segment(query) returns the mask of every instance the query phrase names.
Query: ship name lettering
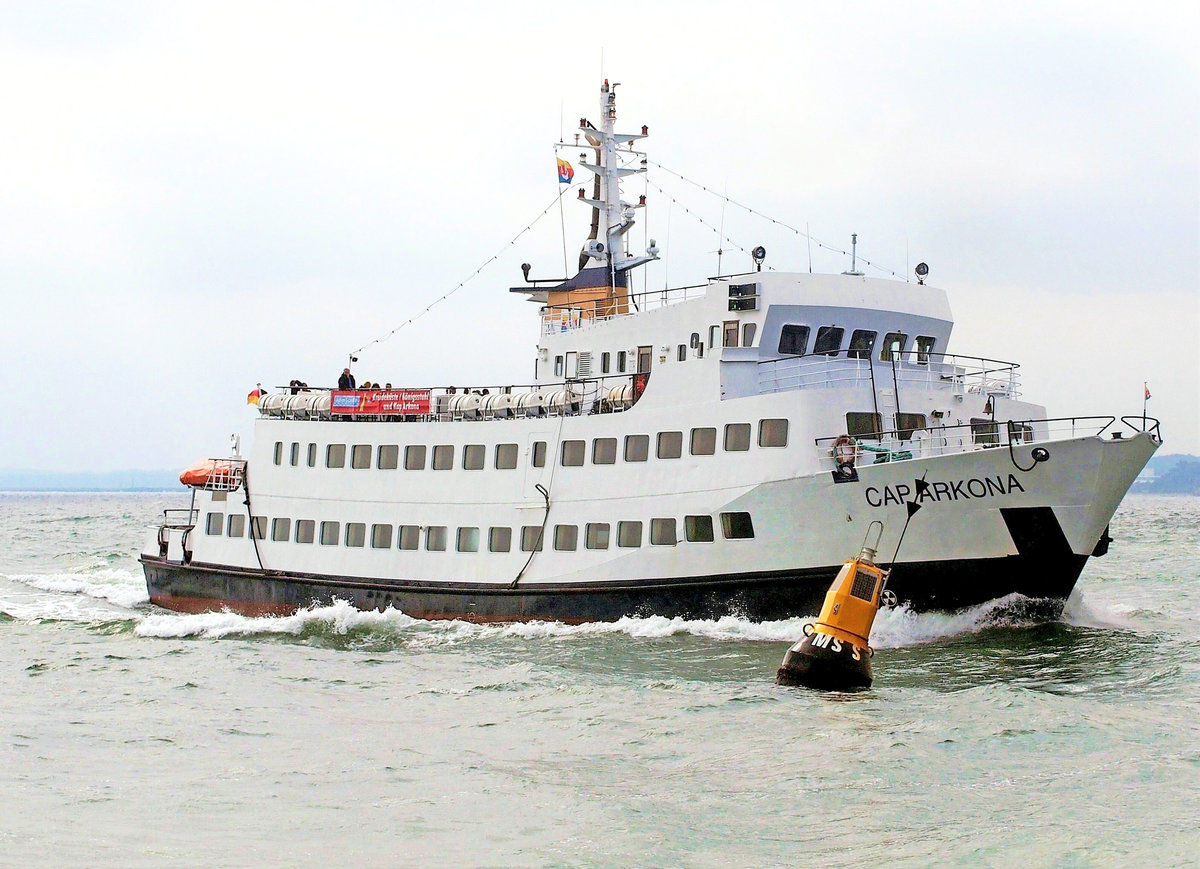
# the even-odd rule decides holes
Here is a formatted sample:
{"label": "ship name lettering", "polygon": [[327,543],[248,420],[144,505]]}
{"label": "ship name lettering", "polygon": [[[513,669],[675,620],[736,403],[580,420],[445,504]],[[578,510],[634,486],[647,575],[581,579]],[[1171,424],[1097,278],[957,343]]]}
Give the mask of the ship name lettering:
{"label": "ship name lettering", "polygon": [[[960,479],[952,481],[933,481],[918,498],[919,502],[928,500],[936,502],[981,499],[997,495],[1007,495],[1026,491],[1016,476],[1010,473],[1007,478],[999,474],[993,477]],[[899,483],[881,488],[873,486],[864,489],[864,497],[871,507],[898,506],[904,503],[913,492],[909,484]]]}

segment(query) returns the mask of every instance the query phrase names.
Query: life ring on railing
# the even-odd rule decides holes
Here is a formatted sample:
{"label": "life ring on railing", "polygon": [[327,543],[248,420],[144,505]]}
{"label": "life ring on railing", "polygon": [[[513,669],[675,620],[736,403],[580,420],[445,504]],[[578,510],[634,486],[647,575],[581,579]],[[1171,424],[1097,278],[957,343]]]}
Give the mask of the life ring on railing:
{"label": "life ring on railing", "polygon": [[858,447],[854,440],[849,435],[845,434],[836,438],[833,443],[832,447],[835,460],[839,466],[844,466],[853,467],[858,453]]}

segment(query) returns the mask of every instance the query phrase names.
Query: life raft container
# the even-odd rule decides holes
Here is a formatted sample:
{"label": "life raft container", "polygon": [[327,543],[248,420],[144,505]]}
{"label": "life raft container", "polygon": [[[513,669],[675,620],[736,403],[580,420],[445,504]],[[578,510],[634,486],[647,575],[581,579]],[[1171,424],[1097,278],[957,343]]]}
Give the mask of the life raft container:
{"label": "life raft container", "polygon": [[241,484],[245,464],[243,460],[221,459],[205,459],[186,468],[180,475],[180,482],[185,485],[200,489],[223,491],[230,491],[238,488]]}

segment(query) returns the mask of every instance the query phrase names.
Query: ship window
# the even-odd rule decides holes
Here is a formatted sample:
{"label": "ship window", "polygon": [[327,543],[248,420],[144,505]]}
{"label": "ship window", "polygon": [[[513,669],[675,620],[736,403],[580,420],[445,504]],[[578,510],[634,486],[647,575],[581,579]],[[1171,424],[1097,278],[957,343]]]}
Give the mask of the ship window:
{"label": "ship window", "polygon": [[918,364],[927,364],[936,344],[936,339],[932,337],[922,336],[918,336],[915,340],[915,346]]}
{"label": "ship window", "polygon": [[369,469],[371,466],[371,446],[366,444],[353,445],[351,452],[351,467],[354,469]]}
{"label": "ship window", "polygon": [[786,354],[802,355],[806,352],[810,330],[808,326],[787,324],[782,327],[778,348],[779,353]]}
{"label": "ship window", "polygon": [[326,455],[326,468],[343,468],[345,465],[345,460],[346,448],[345,444],[331,444],[327,446]]}
{"label": "ship window", "polygon": [[750,434],[751,426],[747,423],[725,425],[724,444],[725,451],[748,451],[750,443]]}
{"label": "ship window", "polygon": [[366,528],[365,523],[347,523],[345,534],[345,546],[350,547],[362,548],[365,544]]}
{"label": "ship window", "polygon": [[1033,440],[1033,430],[1032,426],[1028,424],[1009,421],[1008,424],[1009,441],[1018,443],[1023,442],[1029,442]]}
{"label": "ship window", "polygon": [[625,462],[647,462],[649,439],[648,435],[628,435],[625,437],[624,456]]}
{"label": "ship window", "polygon": [[593,464],[614,464],[616,460],[617,446],[617,438],[597,438],[593,440],[592,449],[592,460]]}
{"label": "ship window", "polygon": [[609,548],[610,526],[608,523],[590,523],[586,524],[585,543],[586,549],[591,549],[604,550]]}
{"label": "ship window", "polygon": [[295,542],[303,544],[313,544],[315,536],[315,521],[307,519],[296,520],[295,529]]}
{"label": "ship window", "polygon": [[723,536],[727,539],[746,539],[754,537],[754,532],[749,512],[729,512],[720,514]]}
{"label": "ship window", "polygon": [[380,445],[378,449],[377,464],[379,469],[396,469],[398,466],[399,446],[391,443],[391,445]]}
{"label": "ship window", "polygon": [[814,354],[836,355],[840,349],[844,331],[842,327],[828,326],[822,326],[818,328],[813,351]]}
{"label": "ship window", "polygon": [[405,470],[421,470],[425,468],[426,460],[426,445],[410,445],[405,447]]}
{"label": "ship window", "polygon": [[656,456],[660,459],[673,459],[680,458],[682,453],[682,432],[675,431],[673,432],[660,432],[657,436]]}
{"label": "ship window", "polygon": [[617,356],[617,373],[625,373],[627,369],[627,355],[626,351],[618,351]]}
{"label": "ship window", "polygon": [[456,549],[460,552],[477,552],[479,547],[479,527],[460,527],[457,531]]}
{"label": "ship window", "polygon": [[322,521],[320,528],[320,541],[321,545],[337,545],[339,540],[340,528],[340,523],[335,521]]}
{"label": "ship window", "polygon": [[577,548],[578,532],[578,526],[574,525],[556,525],[554,537],[554,549],[560,551],[575,551]]}
{"label": "ship window", "polygon": [[547,447],[546,442],[540,441],[535,441],[533,445],[531,461],[533,467],[544,467],[546,463],[546,457]]}
{"label": "ship window", "polygon": [[273,461],[276,466],[281,465],[282,461],[283,442],[275,442],[273,453]]}
{"label": "ship window", "polygon": [[239,538],[244,536],[245,530],[245,516],[241,514],[232,514],[228,515],[227,535],[232,538]]}
{"label": "ship window", "polygon": [[894,360],[901,361],[907,342],[907,334],[898,332],[892,332],[886,334],[885,338],[880,350],[879,359],[886,362]]}
{"label": "ship window", "polygon": [[251,531],[252,539],[261,540],[265,540],[267,533],[267,516],[253,516],[251,524]]}
{"label": "ship window", "polygon": [[628,548],[635,548],[641,546],[642,536],[642,522],[638,521],[623,521],[618,523],[618,536],[617,543],[619,547]]}
{"label": "ship window", "polygon": [[728,321],[723,324],[723,347],[737,347],[738,335],[738,321]]}
{"label": "ship window", "polygon": [[788,419],[764,419],[759,421],[758,443],[759,447],[783,447],[787,446],[788,430]]}
{"label": "ship window", "polygon": [[523,526],[521,530],[521,551],[530,552],[542,550],[542,540],[543,528],[540,526]]}
{"label": "ship window", "polygon": [[971,418],[972,442],[988,446],[997,446],[999,442],[998,424],[994,421],[986,418]]}
{"label": "ship window", "polygon": [[489,529],[489,551],[494,552],[509,552],[511,548],[512,529],[508,527],[493,527]]}
{"label": "ship window", "polygon": [[713,542],[714,538],[712,517],[708,515],[684,516],[685,535],[687,542]]}
{"label": "ship window", "polygon": [[428,551],[445,551],[447,540],[447,526],[427,526],[425,533],[425,549]]}
{"label": "ship window", "polygon": [[486,450],[484,445],[472,444],[464,445],[463,452],[463,468],[466,470],[479,470],[484,468],[486,457]]}
{"label": "ship window", "polygon": [[402,550],[416,550],[418,547],[420,528],[415,525],[402,525],[398,527],[398,548]]}
{"label": "ship window", "polygon": [[650,541],[652,545],[669,545],[673,546],[677,544],[676,523],[675,518],[656,518],[651,520],[650,527]]}
{"label": "ship window", "polygon": [[315,467],[317,458],[317,444],[313,443],[309,443],[307,449],[307,467]]}
{"label": "ship window", "polygon": [[721,334],[721,326],[717,325],[711,325],[709,329],[708,346],[710,350],[717,346],[717,342]]}
{"label": "ship window", "polygon": [[296,442],[292,442],[290,449],[290,465],[295,468],[299,463],[299,458],[300,444]]}
{"label": "ship window", "polygon": [[859,439],[880,440],[880,433],[882,429],[882,419],[880,414],[865,412],[847,412],[846,417],[847,433],[850,437]]}
{"label": "ship window", "polygon": [[556,377],[562,377],[564,369],[564,360],[562,355],[556,355],[554,365],[554,373]]}
{"label": "ship window", "polygon": [[575,467],[584,465],[586,441],[581,440],[565,440],[562,444],[561,465]]}
{"label": "ship window", "polygon": [[742,332],[742,347],[752,347],[756,336],[757,324],[752,322],[743,323]]}
{"label": "ship window", "polygon": [[902,441],[907,441],[912,438],[914,431],[926,429],[927,425],[925,415],[917,413],[901,413],[899,412],[895,414],[895,426],[898,438]]}
{"label": "ship window", "polygon": [[611,354],[608,352],[601,352],[601,373],[606,374],[610,372],[610,364]]}
{"label": "ship window", "polygon": [[679,344],[677,347],[677,361],[686,361],[687,353],[687,345],[683,344]]}
{"label": "ship window", "polygon": [[870,355],[874,345],[877,335],[876,331],[858,329],[853,331],[850,342],[848,354],[848,358],[866,359],[870,359]]}
{"label": "ship window", "polygon": [[690,435],[690,453],[693,455],[713,455],[715,452],[715,442],[716,430],[714,427],[692,428]]}
{"label": "ship window", "polygon": [[433,470],[448,470],[453,468],[454,458],[454,445],[435,445],[433,448],[432,460],[431,465]]}
{"label": "ship window", "polygon": [[220,536],[223,532],[225,517],[224,513],[209,512],[206,517],[206,534],[210,536]]}
{"label": "ship window", "polygon": [[518,445],[514,443],[508,444],[497,444],[495,450],[495,467],[498,469],[515,469],[517,465],[518,453]]}
{"label": "ship window", "polygon": [[371,534],[371,544],[372,548],[381,549],[390,549],[392,543],[393,527],[389,524],[373,524]]}
{"label": "ship window", "polygon": [[695,354],[696,358],[702,358],[704,355],[704,345],[702,342],[698,342],[695,348]]}
{"label": "ship window", "polygon": [[272,523],[271,536],[273,541],[280,542],[288,542],[291,530],[291,520],[288,518],[273,518]]}

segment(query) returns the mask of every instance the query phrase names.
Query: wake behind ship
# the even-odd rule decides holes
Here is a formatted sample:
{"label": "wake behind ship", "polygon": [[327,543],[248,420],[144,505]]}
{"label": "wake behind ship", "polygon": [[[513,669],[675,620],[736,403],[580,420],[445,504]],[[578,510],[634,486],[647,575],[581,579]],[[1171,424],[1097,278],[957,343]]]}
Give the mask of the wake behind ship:
{"label": "wake behind ship", "polygon": [[696,287],[636,294],[630,276],[659,252],[630,253],[628,234],[643,203],[622,200],[620,178],[646,170],[645,154],[633,146],[649,133],[615,133],[616,93],[606,80],[600,94],[600,125],[580,122],[581,146],[593,153],[591,189],[578,190],[593,219],[576,275],[562,282],[529,281],[514,290],[537,304],[539,338],[532,384],[497,384],[464,393],[449,387],[288,390],[262,399],[250,454],[212,460],[191,472],[191,508],[168,512],[140,555],[152,603],[177,610],[283,614],[337,598],[363,609],[394,607],[418,618],[590,621],[633,615],[775,619],[814,613],[845,557],[875,519],[887,528],[879,553],[889,553],[914,497],[924,509],[909,529],[888,587],[913,609],[952,609],[1011,594],[1065,601],[1089,558],[1106,551],[1108,523],[1128,488],[1159,445],[1158,422],[1142,417],[1049,418],[1043,406],[1023,400],[1016,364],[947,353],[953,324],[946,293],[924,283],[872,279],[852,269],[837,276],[760,270],[721,276]]}

